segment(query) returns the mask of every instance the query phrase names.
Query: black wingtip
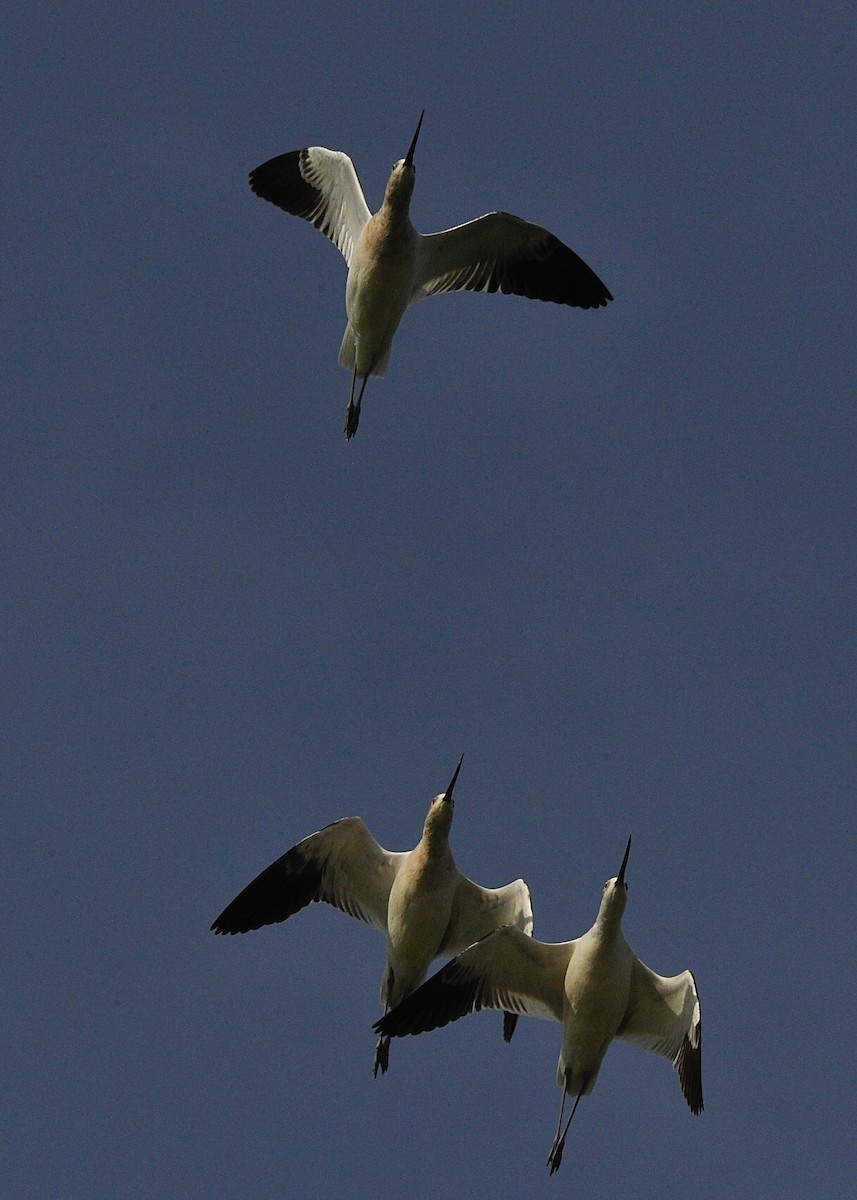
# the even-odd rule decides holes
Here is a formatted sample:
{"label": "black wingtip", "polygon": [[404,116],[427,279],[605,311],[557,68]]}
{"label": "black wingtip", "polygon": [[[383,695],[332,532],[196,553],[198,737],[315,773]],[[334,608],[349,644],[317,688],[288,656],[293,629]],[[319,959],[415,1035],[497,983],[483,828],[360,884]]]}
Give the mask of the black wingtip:
{"label": "black wingtip", "polygon": [[254,878],[226,907],[212,924],[211,931],[217,934],[236,934],[254,931],[268,925],[284,921],[309,904],[320,899],[321,871],[319,863],[313,855],[305,853],[302,843],[288,851]]}
{"label": "black wingtip", "polygon": [[675,1067],[678,1074],[683,1094],[693,1114],[700,1115],[704,1110],[701,1074],[701,1029],[697,1029],[696,1045],[692,1045],[687,1036],[683,1041],[675,1061]]}
{"label": "black wingtip", "polygon": [[306,148],[279,155],[261,164],[249,173],[249,186],[254,194],[293,215],[309,220],[314,220],[319,206],[319,193],[304,177],[301,167],[307,156]]}
{"label": "black wingtip", "polygon": [[503,1034],[504,1042],[508,1043],[512,1040],[519,1018],[519,1014],[504,1011],[503,1016]]}
{"label": "black wingtip", "polygon": [[452,960],[435,975],[381,1018],[374,1026],[375,1032],[384,1037],[399,1037],[423,1033],[443,1027],[483,1007],[480,981],[465,974],[456,960]]}

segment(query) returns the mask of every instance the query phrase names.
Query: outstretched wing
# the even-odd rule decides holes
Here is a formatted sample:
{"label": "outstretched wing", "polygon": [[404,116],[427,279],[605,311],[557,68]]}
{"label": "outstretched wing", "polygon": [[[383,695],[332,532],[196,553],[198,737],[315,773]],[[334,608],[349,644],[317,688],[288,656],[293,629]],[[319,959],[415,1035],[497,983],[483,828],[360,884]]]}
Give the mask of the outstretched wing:
{"label": "outstretched wing", "polygon": [[[439,950],[439,955],[456,955],[500,926],[511,925],[532,937],[533,930],[533,913],[530,889],[524,880],[520,879],[498,889],[483,888],[462,875],[454,898],[450,921],[444,941]],[[517,1024],[518,1013],[504,1012],[503,1036],[506,1043],[511,1040]]]}
{"label": "outstretched wing", "polygon": [[389,1037],[422,1033],[445,1025],[473,1012],[491,1008],[562,1022],[565,974],[575,943],[548,944],[537,941],[513,926],[506,926],[493,932],[455,958],[375,1024],[377,1033]]}
{"label": "outstretched wing", "polygon": [[255,194],[292,214],[307,220],[328,237],[341,252],[349,266],[355,245],[364,226],[371,216],[353,163],[348,155],[321,147],[309,147],[274,157],[253,170],[249,177],[251,188]]}
{"label": "outstretched wing", "polygon": [[689,970],[670,978],[659,976],[637,959],[633,966],[629,1004],[624,1020],[616,1035],[654,1053],[664,1055],[672,1061],[678,1073],[682,1091],[692,1112],[698,1115],[703,1109],[701,1074],[701,1015],[699,999],[694,977]]}
{"label": "outstretched wing", "polygon": [[462,225],[422,238],[413,299],[456,290],[496,291],[588,309],[604,306],[612,299],[611,293],[590,267],[573,251],[547,230],[508,213],[493,212]]}
{"label": "outstretched wing", "polygon": [[285,920],[312,902],[323,901],[382,931],[386,931],[387,907],[391,886],[406,853],[391,853],[379,846],[360,817],[348,817],[335,822],[303,840],[265,869],[233,899],[211,926],[213,932],[221,934],[242,933]]}
{"label": "outstretched wing", "polygon": [[512,925],[531,937],[533,930],[533,913],[530,889],[522,878],[498,889],[483,888],[462,875],[455,895],[449,924],[445,938],[438,952],[439,955],[456,955],[501,926]]}

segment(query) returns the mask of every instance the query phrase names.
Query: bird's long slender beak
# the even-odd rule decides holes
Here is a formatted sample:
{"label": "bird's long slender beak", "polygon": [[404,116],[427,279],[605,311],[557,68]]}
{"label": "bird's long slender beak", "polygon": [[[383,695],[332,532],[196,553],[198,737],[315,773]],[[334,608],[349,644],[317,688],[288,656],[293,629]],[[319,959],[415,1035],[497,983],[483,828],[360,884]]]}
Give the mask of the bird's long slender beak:
{"label": "bird's long slender beak", "polygon": [[463,762],[463,753],[462,755],[444,795],[444,801],[453,804],[452,796],[453,790]]}
{"label": "bird's long slender beak", "polygon": [[631,836],[629,836],[628,842],[620,870],[620,871],[617,877],[617,884],[622,885],[624,882],[624,876],[629,856],[631,841]]}
{"label": "bird's long slender beak", "polygon": [[413,167],[413,157],[425,111],[423,110],[419,119],[415,133],[404,161],[407,167]]}

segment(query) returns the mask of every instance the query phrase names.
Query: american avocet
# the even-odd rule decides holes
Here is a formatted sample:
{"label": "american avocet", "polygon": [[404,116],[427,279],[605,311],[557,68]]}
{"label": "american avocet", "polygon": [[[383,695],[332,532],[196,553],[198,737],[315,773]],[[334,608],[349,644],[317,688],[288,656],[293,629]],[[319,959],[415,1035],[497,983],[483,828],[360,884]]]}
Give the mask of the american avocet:
{"label": "american avocet", "polygon": [[[432,235],[419,235],[409,220],[409,205],[415,182],[413,157],[424,113],[405,157],[393,166],[381,208],[371,215],[351,159],[345,153],[314,146],[276,156],[250,172],[250,186],[256,194],[292,214],[308,220],[338,247],[349,268],[346,290],[347,323],[338,361],[353,373],[345,424],[347,439],[357,432],[362,398],[369,375],[386,375],[394,336],[407,306],[423,297],[458,290],[501,292],[588,309],[606,305],[613,298],[605,285],[578,255],[544,228],[504,212],[492,212],[464,224]],[[355,402],[356,378],[362,382]]]}
{"label": "american avocet", "polygon": [[[482,888],[461,874],[447,842],[453,815],[453,791],[463,760],[462,755],[447,790],[436,797],[429,808],[420,842],[409,852],[390,852],[379,845],[360,818],[347,816],[299,842],[245,887],[212,924],[211,929],[218,934],[244,933],[286,919],[314,901],[324,901],[386,934],[387,958],[379,995],[386,1011],[408,995],[423,981],[433,960],[440,955],[455,954],[500,925],[512,924],[524,937],[533,931],[533,915],[529,888],[521,878],[499,889]],[[374,1073],[387,1071],[390,1039],[382,1035],[376,1047]],[[504,1038],[510,1040],[518,1015],[504,1013]]]}
{"label": "american avocet", "polygon": [[[558,1127],[547,1161],[552,1175],[560,1166],[566,1135],[581,1096],[591,1093],[610,1042],[617,1037],[672,1059],[688,1106],[695,1115],[702,1111],[700,1003],[693,975],[688,969],[671,979],[658,976],[638,959],[623,937],[621,922],[628,896],[624,878],[631,842],[629,838],[619,875],[605,882],[598,917],[587,933],[573,941],[551,945],[523,936],[511,926],[498,929],[455,958],[374,1026],[381,1037],[403,1036],[432,1030],[482,1008],[500,1008],[562,1023],[564,1031],[556,1079],[563,1091]],[[564,1130],[562,1123],[566,1094],[576,1097]]]}

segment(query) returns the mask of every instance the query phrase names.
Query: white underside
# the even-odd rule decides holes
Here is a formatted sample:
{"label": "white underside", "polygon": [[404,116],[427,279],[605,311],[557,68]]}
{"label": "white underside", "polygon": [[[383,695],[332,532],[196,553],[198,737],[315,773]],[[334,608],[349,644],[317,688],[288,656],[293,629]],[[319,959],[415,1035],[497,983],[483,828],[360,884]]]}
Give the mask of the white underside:
{"label": "white underside", "polygon": [[[356,340],[350,322],[346,326],[340,347],[339,358],[340,365],[350,371],[354,370],[356,362]],[[367,374],[384,378],[388,373],[391,355],[391,346]]]}

